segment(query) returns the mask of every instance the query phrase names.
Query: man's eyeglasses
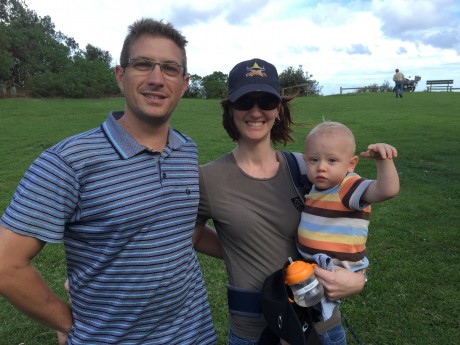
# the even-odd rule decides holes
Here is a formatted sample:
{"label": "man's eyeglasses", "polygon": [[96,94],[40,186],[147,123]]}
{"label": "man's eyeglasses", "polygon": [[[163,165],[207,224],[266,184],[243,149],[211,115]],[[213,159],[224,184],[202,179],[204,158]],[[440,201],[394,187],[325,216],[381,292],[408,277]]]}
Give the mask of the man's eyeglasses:
{"label": "man's eyeglasses", "polygon": [[242,111],[246,111],[252,109],[256,103],[260,109],[265,110],[272,110],[278,107],[280,103],[280,99],[273,95],[267,94],[258,97],[247,95],[241,97],[231,104],[234,109]]}
{"label": "man's eyeglasses", "polygon": [[143,75],[149,75],[154,69],[158,64],[161,71],[165,77],[171,77],[175,78],[182,74],[183,74],[184,66],[181,65],[174,62],[158,62],[151,60],[143,58],[129,58],[127,66],[131,66],[138,74]]}

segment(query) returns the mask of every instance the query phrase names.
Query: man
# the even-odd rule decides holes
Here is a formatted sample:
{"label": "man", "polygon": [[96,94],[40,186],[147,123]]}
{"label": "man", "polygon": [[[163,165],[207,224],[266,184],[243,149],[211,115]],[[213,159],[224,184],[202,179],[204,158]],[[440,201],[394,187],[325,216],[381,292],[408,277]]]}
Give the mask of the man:
{"label": "man", "polygon": [[[0,233],[0,293],[19,310],[45,325],[58,331],[60,344],[213,344],[217,342],[200,267],[192,245],[198,250],[209,248],[207,244],[216,245],[212,237],[206,237],[206,247],[200,233],[193,234],[199,198],[197,147],[191,139],[170,127],[170,117],[188,85],[185,37],[169,24],[149,19],[143,19],[132,24],[121,51],[120,66],[116,66],[116,80],[125,97],[125,112],[112,112],[100,127],[64,140],[40,155],[26,172],[1,220]],[[72,308],[53,293],[30,263],[46,243],[64,242]]]}
{"label": "man", "polygon": [[403,91],[404,75],[403,73],[398,70],[400,69],[396,69],[393,78],[394,83],[395,81],[395,90],[396,98],[398,98],[398,95],[401,99],[402,97]]}

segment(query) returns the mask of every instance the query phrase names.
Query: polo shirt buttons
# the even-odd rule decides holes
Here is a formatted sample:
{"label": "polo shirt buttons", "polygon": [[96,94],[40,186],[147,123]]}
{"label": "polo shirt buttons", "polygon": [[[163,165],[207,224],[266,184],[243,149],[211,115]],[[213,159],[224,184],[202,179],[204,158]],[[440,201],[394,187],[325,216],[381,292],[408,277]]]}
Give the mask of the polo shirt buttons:
{"label": "polo shirt buttons", "polygon": [[163,171],[162,176],[164,179],[167,178],[167,174],[164,172]]}
{"label": "polo shirt buttons", "polygon": [[186,188],[186,194],[189,195],[191,194],[191,190],[188,188]]}

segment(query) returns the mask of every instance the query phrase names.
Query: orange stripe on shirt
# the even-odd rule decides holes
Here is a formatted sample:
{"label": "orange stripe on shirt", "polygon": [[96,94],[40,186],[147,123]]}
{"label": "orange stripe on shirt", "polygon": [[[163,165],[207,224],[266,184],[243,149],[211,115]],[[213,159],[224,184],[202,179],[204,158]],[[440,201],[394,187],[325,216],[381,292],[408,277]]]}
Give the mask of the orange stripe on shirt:
{"label": "orange stripe on shirt", "polygon": [[311,240],[312,239],[299,238],[299,243],[303,246],[313,248],[320,250],[325,250],[337,252],[348,253],[355,253],[362,252],[366,249],[365,244],[347,244],[330,242]]}
{"label": "orange stripe on shirt", "polygon": [[330,210],[345,211],[349,211],[349,209],[344,206],[340,201],[317,200],[311,200],[309,199],[311,198],[307,199],[306,204],[307,206],[311,206],[313,203],[315,208],[320,208]]}

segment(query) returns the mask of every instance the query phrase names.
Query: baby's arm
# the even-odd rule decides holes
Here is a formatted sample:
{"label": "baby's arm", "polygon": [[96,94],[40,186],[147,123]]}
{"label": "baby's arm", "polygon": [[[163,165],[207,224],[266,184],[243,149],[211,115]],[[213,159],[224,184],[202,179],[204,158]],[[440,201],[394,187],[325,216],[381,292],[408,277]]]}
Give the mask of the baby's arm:
{"label": "baby's arm", "polygon": [[377,172],[377,177],[375,182],[370,185],[362,196],[362,200],[369,203],[377,203],[392,198],[398,194],[399,190],[399,178],[393,159],[397,157],[397,150],[392,146],[384,143],[370,144],[367,151],[361,153],[361,157],[374,159],[376,164]]}

